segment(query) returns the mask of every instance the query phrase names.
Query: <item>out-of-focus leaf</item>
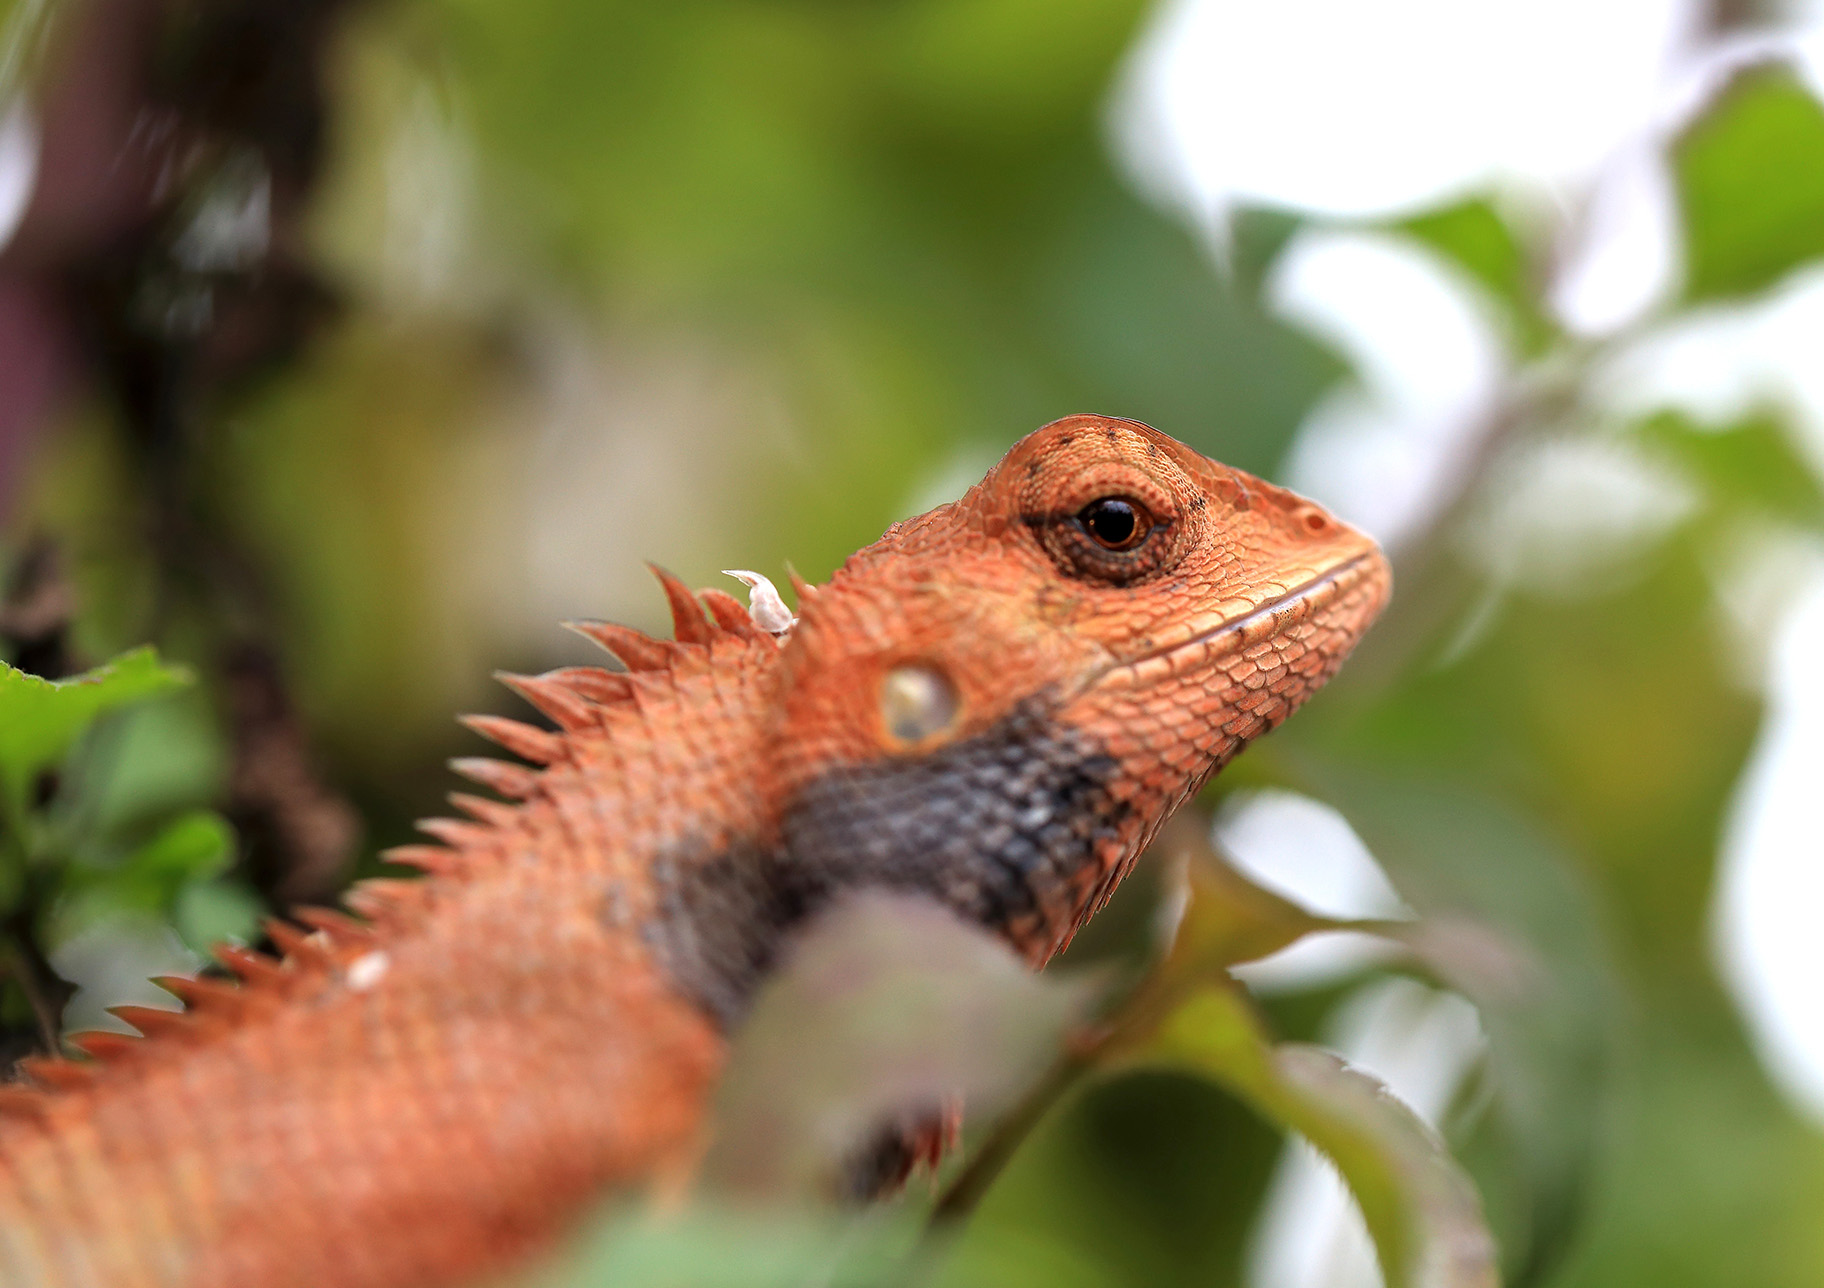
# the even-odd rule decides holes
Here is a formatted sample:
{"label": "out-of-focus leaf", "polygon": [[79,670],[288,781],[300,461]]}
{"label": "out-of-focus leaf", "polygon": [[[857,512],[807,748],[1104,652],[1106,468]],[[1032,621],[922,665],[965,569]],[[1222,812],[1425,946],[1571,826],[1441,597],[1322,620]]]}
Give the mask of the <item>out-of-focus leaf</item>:
{"label": "out-of-focus leaf", "polygon": [[917,1229],[902,1213],[897,1220],[797,1206],[739,1207],[697,1202],[681,1211],[654,1215],[621,1211],[592,1226],[586,1238],[542,1270],[510,1280],[521,1288],[751,1288],[860,1288],[905,1282],[905,1259]]}
{"label": "out-of-focus leaf", "polygon": [[1811,528],[1824,527],[1824,487],[1798,450],[1789,427],[1773,414],[1759,415],[1729,426],[1705,426],[1680,412],[1670,411],[1649,418],[1635,430],[1643,444],[1670,457],[1699,481],[1713,506],[1754,509],[1784,521]]}
{"label": "out-of-focus leaf", "polygon": [[1172,818],[1155,841],[1155,854],[1181,871],[1187,903],[1176,928],[1171,951],[1178,970],[1215,973],[1234,965],[1263,958],[1316,931],[1364,929],[1363,923],[1343,921],[1317,915],[1251,881],[1218,853],[1211,841],[1209,815],[1190,807]]}
{"label": "out-of-focus leaf", "polygon": [[1229,264],[1236,285],[1250,297],[1257,296],[1280,254],[1306,222],[1306,217],[1298,212],[1275,208],[1245,206],[1233,211],[1228,220]]}
{"label": "out-of-focus leaf", "polygon": [[934,0],[928,3],[887,7],[872,37],[890,84],[928,120],[954,125],[969,138],[969,146],[980,146],[984,138],[1028,142],[1031,132],[1070,123],[1081,104],[1100,93],[1133,27],[1146,10],[1145,0],[1083,0],[1064,6],[1045,0]]}
{"label": "out-of-focus leaf", "polygon": [[1334,1162],[1358,1201],[1391,1288],[1491,1288],[1498,1283],[1494,1243],[1485,1226],[1476,1192],[1435,1134],[1373,1080],[1320,1049],[1300,1044],[1271,1045],[1236,987],[1213,985],[1188,998],[1164,1023],[1142,1058],[1209,1076],[1280,1125],[1300,1133]]}
{"label": "out-of-focus leaf", "polygon": [[1085,980],[1036,976],[999,940],[927,899],[871,893],[843,901],[806,930],[783,969],[765,986],[741,1032],[720,1097],[716,1138],[704,1170],[712,1186],[770,1198],[827,1194],[837,1171],[885,1128],[963,1101],[975,1115],[990,1115],[1038,1075],[1055,1056],[1066,1027],[1082,1016],[1097,990]]}
{"label": "out-of-focus leaf", "polygon": [[[1494,1253],[1473,1187],[1449,1164],[1443,1147],[1402,1108],[1388,1118],[1362,1108],[1379,1094],[1369,1081],[1337,1070],[1333,1058],[1303,1047],[1272,1047],[1226,973],[1229,966],[1271,954],[1316,930],[1345,930],[1383,934],[1405,947],[1420,965],[1451,982],[1469,979],[1493,995],[1528,977],[1492,931],[1466,919],[1435,924],[1342,920],[1317,916],[1252,882],[1224,860],[1211,843],[1208,818],[1188,809],[1167,825],[1150,857],[1176,871],[1185,900],[1170,952],[1108,1020],[1096,1041],[1073,1051],[1074,1072],[1137,1065],[1210,1078],[1238,1094],[1271,1122],[1305,1132],[1335,1156],[1347,1179],[1368,1187],[1361,1197],[1388,1265],[1407,1267],[1406,1283],[1492,1283]],[[990,1141],[953,1185],[938,1208],[940,1216],[971,1208],[998,1167]],[[961,1271],[944,1282],[975,1283],[983,1267],[983,1240],[966,1241]],[[1054,1100],[1071,1080],[1055,1078],[1037,1087],[1034,1098]],[[1031,1124],[1039,1117],[1031,1101],[1009,1121]],[[1159,1262],[1161,1273],[1177,1259],[1166,1255]]]}
{"label": "out-of-focus leaf", "polygon": [[0,663],[0,787],[10,815],[17,819],[35,776],[55,764],[98,716],[110,710],[182,687],[192,679],[185,669],[160,663],[154,650],[147,646],[124,654],[109,663],[69,680],[48,681]]}
{"label": "out-of-focus leaf", "polygon": [[1824,254],[1824,108],[1794,72],[1784,67],[1763,65],[1740,72],[1676,144],[1673,157],[1686,240],[1686,298],[1694,301],[1748,294],[1770,286],[1799,265]]}
{"label": "out-of-focus leaf", "polygon": [[1525,245],[1495,207],[1488,199],[1473,199],[1408,218],[1394,227],[1446,258],[1483,288],[1504,317],[1517,348],[1525,355],[1536,355],[1551,342],[1555,329],[1539,303],[1539,290]]}
{"label": "out-of-focus leaf", "polygon": [[[1133,883],[1145,880],[1153,887],[1149,933],[1130,926],[1123,967],[1151,965],[1137,992],[1107,1017],[1099,1039],[1072,1045],[1045,1079],[979,1143],[946,1191],[935,1214],[942,1228],[956,1234],[937,1281],[949,1288],[1065,1284],[1093,1288],[1136,1282],[1161,1284],[1227,1282],[1220,1268],[1230,1265],[1279,1142],[1265,1124],[1200,1077],[1166,1070],[1110,1081],[1092,1076],[1109,1049],[1130,1049],[1131,1034],[1161,1020],[1186,985],[1224,977],[1228,965],[1268,955],[1312,931],[1341,924],[1319,918],[1247,880],[1212,849],[1209,818],[1193,807],[1171,820],[1116,901],[1141,891]],[[1170,939],[1170,953],[1159,961],[1160,939]],[[964,1213],[973,1216],[966,1230],[955,1227]]]}
{"label": "out-of-focus leaf", "polygon": [[94,832],[116,835],[141,835],[158,819],[220,799],[226,787],[229,752],[208,695],[193,688],[164,700],[144,703],[115,714],[77,747],[61,771],[60,797],[65,800],[68,813]]}
{"label": "out-of-focus leaf", "polygon": [[1010,443],[1016,427],[1071,410],[1099,410],[1147,421],[1230,465],[1268,475],[1277,467],[1306,412],[1348,370],[1344,360],[1310,336],[1274,319],[1239,285],[1221,280],[1212,256],[1189,228],[1168,223],[1108,174],[1092,172],[1039,193],[998,252],[1020,275],[1008,282],[1020,332],[1042,343],[1005,346],[1011,335],[982,334],[983,355],[1002,365],[1000,372],[983,371],[982,397],[1000,398],[1010,370],[1027,369],[1040,382],[1024,404],[1006,403],[990,424],[1001,443]]}
{"label": "out-of-focus leaf", "polygon": [[53,941],[61,941],[82,930],[114,916],[133,913],[169,914],[187,887],[218,875],[233,858],[234,833],[226,821],[210,810],[192,810],[170,821],[154,836],[118,863],[73,863],[64,871],[63,890],[54,911]]}
{"label": "out-of-focus leaf", "polygon": [[246,944],[256,937],[260,920],[268,908],[253,891],[233,880],[205,880],[189,883],[180,890],[172,911],[172,920],[178,934],[193,951],[205,955],[217,945],[228,942]]}
{"label": "out-of-focus leaf", "polygon": [[1279,1131],[1205,1076],[1170,1070],[1141,1070],[1129,1076],[1093,1081],[1036,1126],[951,1248],[930,1288],[1236,1288],[1255,1208],[1283,1144]]}
{"label": "out-of-focus leaf", "polygon": [[43,60],[44,47],[51,25],[61,6],[39,0],[0,0],[0,111],[10,106],[15,95],[28,89]]}
{"label": "out-of-focus leaf", "polygon": [[1600,1132],[1610,1100],[1620,993],[1604,959],[1589,900],[1552,844],[1524,821],[1466,791],[1327,766],[1311,777],[1362,837],[1422,919],[1399,935],[1435,976],[1475,1001],[1490,1042],[1496,1135],[1487,1172],[1477,1171],[1500,1221],[1511,1283],[1537,1282],[1567,1251],[1592,1178]]}
{"label": "out-of-focus leaf", "polygon": [[148,881],[175,886],[184,882],[216,875],[226,866],[232,855],[234,836],[227,822],[212,811],[196,810],[179,816],[130,856],[122,869]]}

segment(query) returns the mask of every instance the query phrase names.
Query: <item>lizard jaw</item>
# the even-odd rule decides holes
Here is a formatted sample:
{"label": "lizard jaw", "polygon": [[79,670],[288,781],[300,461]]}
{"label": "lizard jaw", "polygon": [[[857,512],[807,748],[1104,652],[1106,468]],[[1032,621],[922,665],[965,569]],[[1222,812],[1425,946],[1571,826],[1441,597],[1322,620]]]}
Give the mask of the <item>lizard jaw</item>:
{"label": "lizard jaw", "polygon": [[1094,673],[1084,687],[1143,688],[1205,668],[1230,655],[1275,638],[1358,590],[1372,592],[1340,651],[1346,653],[1379,610],[1386,597],[1390,579],[1386,560],[1378,549],[1369,549],[1238,615],[1205,614],[1183,638],[1152,648],[1134,658],[1113,662]]}

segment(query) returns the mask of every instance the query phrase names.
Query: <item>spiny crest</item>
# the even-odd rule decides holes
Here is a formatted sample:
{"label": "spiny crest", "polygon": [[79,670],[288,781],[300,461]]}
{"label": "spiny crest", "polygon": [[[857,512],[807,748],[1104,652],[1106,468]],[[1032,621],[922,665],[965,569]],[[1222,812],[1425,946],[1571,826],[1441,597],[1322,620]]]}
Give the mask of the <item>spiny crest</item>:
{"label": "spiny crest", "polygon": [[415,868],[430,875],[453,876],[462,869],[462,856],[446,847],[422,844],[409,844],[389,848],[380,852],[380,858],[389,863]]}
{"label": "spiny crest", "polygon": [[386,931],[396,930],[423,911],[432,896],[425,882],[378,878],[355,883],[344,900],[361,918],[331,908],[301,907],[294,910],[296,922],[268,917],[262,927],[280,955],[275,957],[238,944],[218,944],[214,955],[235,979],[162,975],[152,980],[184,1004],[180,1011],[128,1004],[107,1008],[138,1034],[92,1031],[69,1035],[65,1042],[87,1059],[72,1059],[59,1055],[27,1057],[17,1063],[27,1082],[0,1085],[0,1117],[41,1117],[59,1093],[82,1089],[168,1049],[193,1046],[234,1028],[252,1014],[280,1006],[300,990],[338,977],[358,988],[363,962],[372,958],[375,941]]}
{"label": "spiny crest", "polygon": [[674,576],[658,566],[648,564],[650,569],[658,579],[667,598],[673,617],[675,642],[682,644],[707,644],[714,638],[717,628],[712,625],[702,603]]}
{"label": "spiny crest", "polygon": [[496,671],[494,677],[512,689],[554,722],[563,731],[573,731],[588,728],[597,722],[599,704],[584,697],[558,677],[549,675],[535,676]]}
{"label": "spiny crest", "polygon": [[509,718],[469,714],[459,718],[461,723],[475,732],[525,759],[541,765],[546,765],[559,760],[564,752],[561,738],[548,732]]}
{"label": "spiny crest", "polygon": [[452,805],[480,823],[496,828],[509,826],[517,816],[517,806],[464,792],[450,792],[448,798]]}
{"label": "spiny crest", "polygon": [[[537,772],[519,764],[483,757],[463,757],[450,760],[449,767],[455,772],[510,799],[525,799],[534,793],[538,782]],[[393,861],[415,863],[414,859],[406,858]],[[399,847],[407,850],[415,847]]]}
{"label": "spiny crest", "polygon": [[599,704],[613,703],[632,697],[636,688],[636,682],[630,675],[590,666],[562,667],[548,672],[539,678],[564,687],[580,697]]}
{"label": "spiny crest", "polygon": [[267,918],[262,924],[267,936],[279,950],[283,960],[309,966],[320,966],[328,960],[326,939],[315,936],[293,924],[278,918]]}
{"label": "spiny crest", "polygon": [[425,898],[423,885],[420,881],[388,878],[374,878],[359,883],[349,891],[344,900],[349,907],[376,926],[391,927],[404,921],[422,908]]}
{"label": "spiny crest", "polygon": [[[607,709],[637,703],[643,689],[687,659],[707,658],[719,640],[776,643],[795,621],[772,583],[761,574],[738,570],[729,574],[749,587],[754,612],[721,590],[709,589],[694,594],[668,571],[652,565],[673,617],[674,639],[664,640],[620,624],[596,621],[566,622],[566,626],[613,654],[627,669],[619,674],[599,667],[569,666],[530,676],[497,671],[496,676],[558,726],[556,732],[505,717],[471,714],[462,723],[533,765],[484,757],[464,757],[450,761],[451,769],[512,802],[523,802],[538,793],[541,769],[566,757],[565,735],[601,726]],[[422,819],[416,826],[441,844],[399,846],[382,853],[385,860],[445,876],[460,872],[496,831],[511,824],[518,807],[466,793],[452,793],[451,802],[470,819]],[[366,916],[375,896],[357,891],[346,902]],[[812,590],[794,572],[792,580],[802,601]]]}
{"label": "spiny crest", "polygon": [[[557,733],[505,717],[477,715],[461,717],[467,727],[535,765],[550,765],[565,755],[562,734],[598,726],[603,708],[637,700],[641,674],[667,671],[722,639],[771,640],[790,626],[789,612],[778,629],[763,629],[734,597],[714,589],[693,594],[671,573],[653,566],[672,613],[675,638],[666,641],[617,623],[575,620],[563,624],[611,653],[626,667],[626,674],[593,667],[565,667],[533,676],[498,671],[495,675],[559,727]],[[466,758],[451,765],[457,771],[514,799],[524,799],[535,789],[535,774],[502,762]],[[741,573],[772,625],[784,608],[770,582],[757,574]]]}
{"label": "spiny crest", "polygon": [[589,639],[616,657],[631,672],[669,670],[682,648],[677,642],[658,639],[635,629],[615,623],[583,620],[562,623],[565,627]]}
{"label": "spiny crest", "polygon": [[415,821],[415,827],[440,841],[453,850],[464,850],[480,846],[488,840],[493,830],[492,826],[448,818],[434,817]]}
{"label": "spiny crest", "polygon": [[[94,1086],[101,1078],[132,1070],[149,1057],[171,1049],[192,1046],[235,1027],[251,1013],[280,1005],[297,985],[322,978],[337,960],[327,933],[310,934],[289,923],[270,918],[265,928],[283,955],[278,959],[239,945],[223,944],[215,949],[217,958],[240,982],[207,977],[161,976],[152,980],[184,1004],[180,1011],[137,1005],[116,1005],[108,1011],[138,1031],[134,1034],[92,1030],[67,1036],[66,1044],[87,1059],[71,1059],[61,1055],[25,1057],[17,1065],[27,1081],[0,1086],[0,1117],[41,1118],[60,1094]],[[321,918],[322,910],[301,910],[300,917],[334,923],[336,935],[346,935],[350,926],[372,933],[364,924],[333,912]]]}
{"label": "spiny crest", "polygon": [[[434,895],[424,881],[380,879],[358,882],[343,898],[358,918],[328,907],[295,908],[295,922],[269,917],[263,927],[278,956],[233,944],[219,945],[214,954],[237,982],[207,977],[165,976],[154,981],[184,1004],[182,1011],[124,1004],[109,1009],[138,1034],[95,1031],[70,1035],[67,1044],[87,1058],[29,1057],[18,1063],[28,1082],[0,1085],[0,1116],[36,1118],[47,1112],[59,1093],[84,1088],[159,1051],[196,1044],[229,1030],[257,1011],[280,1004],[296,991],[339,975],[354,987],[363,962],[371,960],[376,939],[422,913]],[[759,620],[732,596],[713,588],[694,595],[673,575],[654,567],[672,613],[675,639],[663,640],[606,621],[566,623],[620,659],[626,674],[595,667],[566,667],[535,676],[498,673],[499,678],[557,725],[557,733],[504,717],[471,715],[462,722],[535,766],[550,765],[565,756],[563,734],[599,725],[604,708],[637,700],[644,673],[665,672],[727,638],[774,641],[791,629],[794,620],[768,579],[753,573],[734,574],[750,587]],[[540,769],[484,756],[453,759],[451,769],[507,799],[503,801],[452,792],[451,801],[468,819],[423,819],[416,826],[441,844],[404,845],[382,852],[386,860],[443,876],[459,874],[495,831],[511,823],[521,802],[537,792]],[[801,598],[811,589],[793,575]]]}

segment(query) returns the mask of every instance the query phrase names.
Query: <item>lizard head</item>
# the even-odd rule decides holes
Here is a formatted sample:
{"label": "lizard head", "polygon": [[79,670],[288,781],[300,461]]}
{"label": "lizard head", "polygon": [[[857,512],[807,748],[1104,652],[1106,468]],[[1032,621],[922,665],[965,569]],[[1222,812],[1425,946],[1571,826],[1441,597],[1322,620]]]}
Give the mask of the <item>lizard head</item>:
{"label": "lizard head", "polygon": [[781,701],[772,734],[787,868],[809,897],[844,885],[877,884],[923,891],[1001,931],[1034,961],[1049,957],[1104,900],[1166,817],[1251,739],[1275,726],[1329,678],[1380,610],[1389,589],[1389,568],[1374,542],[1297,495],[1215,462],[1138,422],[1078,414],[1031,433],[960,500],[895,526],[808,596],[782,659]]}

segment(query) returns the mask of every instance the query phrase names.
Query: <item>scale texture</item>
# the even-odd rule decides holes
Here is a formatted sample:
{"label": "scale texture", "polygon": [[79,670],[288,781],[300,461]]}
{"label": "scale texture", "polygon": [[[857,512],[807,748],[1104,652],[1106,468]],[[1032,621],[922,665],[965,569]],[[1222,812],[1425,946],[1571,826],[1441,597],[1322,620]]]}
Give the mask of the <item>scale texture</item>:
{"label": "scale texture", "polygon": [[469,723],[524,761],[457,761],[498,798],[454,797],[468,818],[424,823],[435,843],[392,852],[426,876],[356,886],[345,913],[307,910],[271,928],[280,956],[221,949],[237,980],[170,980],[187,1013],[121,1009],[146,1036],[79,1035],[82,1059],[26,1061],[24,1081],[0,1089],[0,1284],[92,1288],[226,1288],[230,1285],[414,1288],[475,1283],[547,1246],[605,1193],[687,1180],[730,1033],[793,927],[839,892],[870,886],[926,894],[1001,935],[1038,967],[1105,901],[1166,817],[1248,741],[1284,719],[1332,674],[1384,603],[1389,571],[1374,543],[1295,495],[1213,462],[1133,421],[1076,415],[1032,433],[960,501],[893,527],[821,587],[799,586],[799,619],[778,636],[761,629],[734,598],[660,578],[676,620],[673,641],[602,623],[581,626],[626,666],[508,678],[557,728],[475,717]]}

